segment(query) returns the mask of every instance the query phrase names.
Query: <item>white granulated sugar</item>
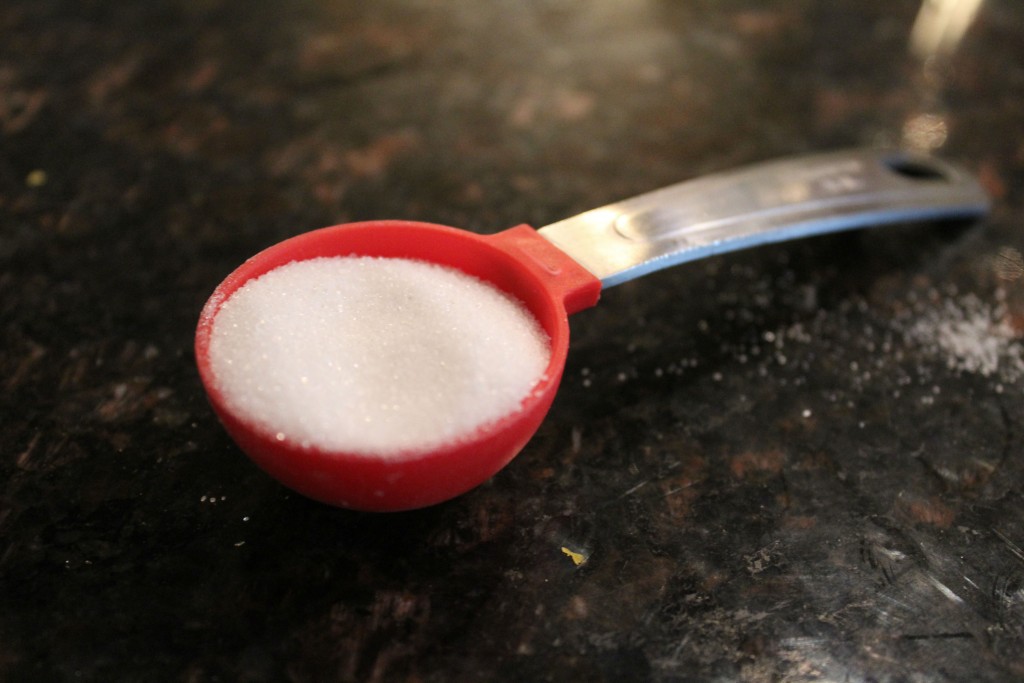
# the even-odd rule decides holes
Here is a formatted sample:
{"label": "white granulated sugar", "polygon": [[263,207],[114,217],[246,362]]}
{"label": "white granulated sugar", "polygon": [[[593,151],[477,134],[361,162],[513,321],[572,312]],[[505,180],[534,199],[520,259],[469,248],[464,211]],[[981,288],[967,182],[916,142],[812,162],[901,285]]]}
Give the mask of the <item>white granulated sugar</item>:
{"label": "white granulated sugar", "polygon": [[364,257],[334,257],[292,262],[245,284],[224,303],[213,322],[209,352],[214,378],[230,409],[286,441],[333,451],[383,455],[427,450],[462,439],[481,426],[516,411],[543,374],[550,355],[548,339],[527,309],[490,285],[456,270],[413,260]]}
{"label": "white granulated sugar", "polygon": [[1014,330],[1006,321],[1005,306],[999,302],[989,305],[973,294],[942,300],[938,306],[920,311],[906,327],[907,335],[926,349],[944,358],[947,366],[952,370],[977,374],[987,377],[996,375],[1008,381],[1014,381],[1024,375],[1024,349]]}

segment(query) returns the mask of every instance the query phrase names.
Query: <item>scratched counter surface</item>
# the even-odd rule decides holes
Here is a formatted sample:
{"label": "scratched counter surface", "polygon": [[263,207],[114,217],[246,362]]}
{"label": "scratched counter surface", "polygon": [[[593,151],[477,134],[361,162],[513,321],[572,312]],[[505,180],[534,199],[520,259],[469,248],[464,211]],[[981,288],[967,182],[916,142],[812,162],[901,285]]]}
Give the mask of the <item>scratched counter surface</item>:
{"label": "scratched counter surface", "polygon": [[[163,0],[132,2],[8,0],[0,6],[0,597],[0,679],[12,681],[659,681],[698,680],[1003,681],[1024,678],[1024,201],[1024,6],[1013,1],[667,2],[579,2]],[[857,146],[932,150],[976,172],[994,202],[990,217],[970,225],[907,225],[760,248],[675,268],[607,291],[598,307],[572,317],[573,342],[562,388],[538,434],[506,469],[469,494],[426,510],[384,515],[337,510],[293,494],[253,466],[223,432],[201,392],[191,348],[199,309],[218,282],[250,254],[302,231],[346,221],[406,217],[490,233],[525,221],[536,226],[686,178],[778,156]]]}

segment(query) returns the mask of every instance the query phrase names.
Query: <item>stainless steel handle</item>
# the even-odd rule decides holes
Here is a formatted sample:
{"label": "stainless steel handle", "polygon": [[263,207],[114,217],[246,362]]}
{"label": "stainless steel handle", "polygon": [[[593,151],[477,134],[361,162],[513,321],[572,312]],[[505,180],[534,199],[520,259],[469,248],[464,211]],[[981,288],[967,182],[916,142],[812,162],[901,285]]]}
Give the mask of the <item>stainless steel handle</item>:
{"label": "stainless steel handle", "polygon": [[539,229],[539,233],[600,278],[605,289],[656,270],[716,254],[764,244],[838,231],[899,222],[976,217],[987,212],[990,201],[973,176],[955,165],[933,158],[899,152],[850,151],[798,157],[755,165],[732,171],[698,178],[586,212]]}

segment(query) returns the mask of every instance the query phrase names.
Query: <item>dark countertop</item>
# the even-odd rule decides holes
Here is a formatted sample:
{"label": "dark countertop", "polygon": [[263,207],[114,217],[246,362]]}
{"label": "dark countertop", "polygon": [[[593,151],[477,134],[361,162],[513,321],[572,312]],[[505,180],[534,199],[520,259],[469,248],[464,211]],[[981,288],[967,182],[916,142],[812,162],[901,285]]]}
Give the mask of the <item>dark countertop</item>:
{"label": "dark countertop", "polygon": [[[1010,0],[986,1],[959,41],[937,2],[902,1],[758,2],[316,2],[7,0],[0,7],[0,564],[0,679],[12,681],[911,680],[1019,680],[1024,674],[1024,285],[1018,263],[1024,244],[1024,6]],[[488,233],[525,221],[536,226],[655,187],[755,160],[825,149],[881,145],[933,149],[977,172],[994,200],[992,216],[972,226],[915,225],[831,236],[719,257],[610,289],[599,306],[573,317],[573,344],[562,390],[537,436],[508,468],[471,493],[431,509],[384,515],[337,510],[294,495],[254,467],[230,441],[205,403],[190,348],[198,311],[218,281],[251,254],[292,234],[344,221],[389,217],[434,221]]]}

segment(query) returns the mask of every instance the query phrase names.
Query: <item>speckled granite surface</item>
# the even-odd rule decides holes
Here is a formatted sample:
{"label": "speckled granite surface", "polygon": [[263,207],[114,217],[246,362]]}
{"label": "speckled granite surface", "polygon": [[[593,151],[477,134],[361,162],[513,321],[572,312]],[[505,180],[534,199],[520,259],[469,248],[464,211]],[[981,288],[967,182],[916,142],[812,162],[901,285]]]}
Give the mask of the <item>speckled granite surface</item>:
{"label": "speckled granite surface", "polygon": [[[11,681],[912,680],[1019,680],[1024,674],[1024,283],[1019,260],[1024,244],[1024,42],[1024,8],[1009,0],[984,2],[958,40],[954,3],[880,2],[496,2],[312,2],[7,0],[0,8],[0,678]],[[406,514],[372,515],[332,509],[290,493],[250,464],[216,423],[197,380],[190,348],[198,310],[219,281],[249,255],[292,234],[342,221],[391,217],[435,221],[489,233],[524,221],[537,225],[692,176],[774,156],[866,144],[932,149],[975,170],[994,199],[992,217],[972,226],[916,225],[758,249],[665,272],[608,291],[599,307],[573,317],[573,345],[563,388],[539,434],[512,464],[484,486],[447,504]]]}

